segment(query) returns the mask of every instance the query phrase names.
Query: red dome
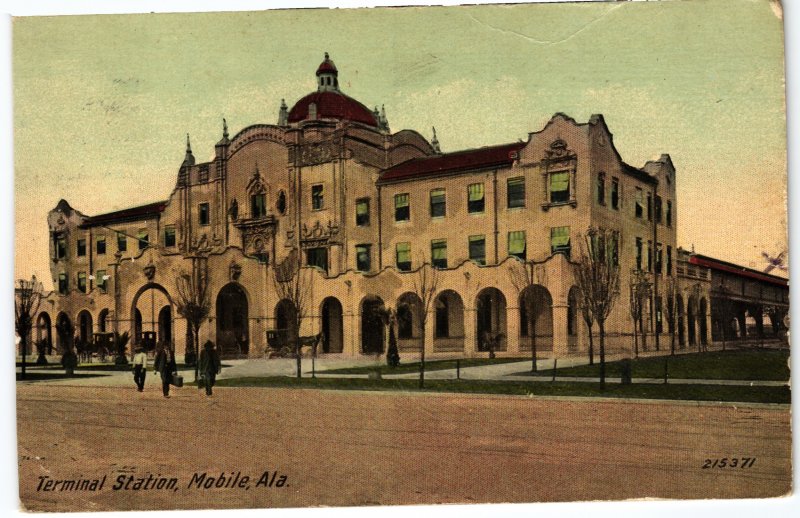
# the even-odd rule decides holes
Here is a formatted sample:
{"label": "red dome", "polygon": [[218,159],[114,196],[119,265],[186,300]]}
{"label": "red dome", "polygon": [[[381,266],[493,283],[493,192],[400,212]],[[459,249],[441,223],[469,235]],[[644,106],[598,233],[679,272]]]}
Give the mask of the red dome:
{"label": "red dome", "polygon": [[313,92],[298,101],[290,110],[288,116],[288,122],[295,123],[308,119],[309,106],[312,102],[316,104],[316,119],[333,119],[348,120],[361,123],[375,127],[379,126],[372,112],[365,106],[359,102],[337,91]]}

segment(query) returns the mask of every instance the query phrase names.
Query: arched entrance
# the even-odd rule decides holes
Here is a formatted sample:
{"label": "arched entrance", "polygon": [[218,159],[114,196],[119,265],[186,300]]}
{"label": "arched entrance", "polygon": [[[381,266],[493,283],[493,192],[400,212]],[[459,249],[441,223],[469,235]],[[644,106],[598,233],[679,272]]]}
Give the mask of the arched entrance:
{"label": "arched entrance", "polygon": [[53,353],[53,348],[51,324],[51,320],[49,314],[45,312],[43,312],[38,315],[36,327],[37,331],[37,342],[44,340],[45,344],[45,354],[50,355]]}
{"label": "arched entrance", "polygon": [[364,354],[379,354],[384,352],[384,337],[385,333],[384,316],[385,308],[383,300],[380,297],[369,295],[362,300],[361,307],[361,349]]}
{"label": "arched entrance", "polygon": [[698,315],[699,321],[700,345],[707,345],[707,302],[705,298],[701,298],[699,304],[699,311]]}
{"label": "arched entrance", "polygon": [[166,305],[159,311],[158,320],[158,334],[159,342],[172,343],[172,306]]}
{"label": "arched entrance", "polygon": [[503,294],[496,288],[484,288],[476,298],[476,338],[478,351],[489,351],[489,340],[495,340],[495,350],[505,350],[507,341],[506,300]]}
{"label": "arched entrance", "polygon": [[577,340],[579,321],[580,323],[579,310],[579,291],[576,285],[570,288],[568,295],[567,320],[567,329],[568,349],[572,351],[576,350],[578,345]]}
{"label": "arched entrance", "polygon": [[56,319],[56,336],[58,352],[62,353],[68,349],[72,349],[73,345],[73,326],[71,321],[67,315],[63,312],[60,312]]}
{"label": "arched entrance", "polygon": [[421,321],[422,321],[422,303],[419,297],[414,293],[410,292],[406,292],[398,298],[396,309],[398,347],[402,350],[420,351],[423,341]]}
{"label": "arched entrance", "polygon": [[435,312],[434,331],[434,349],[437,351],[463,351],[464,345],[464,311],[463,302],[460,296],[454,290],[444,290],[437,297],[434,303]]}
{"label": "arched entrance", "polygon": [[520,296],[519,302],[521,345],[521,350],[532,350],[535,338],[537,351],[553,351],[553,321],[552,298],[548,290],[543,285],[531,285],[524,289]]}
{"label": "arched entrance", "polygon": [[104,333],[108,332],[107,323],[109,311],[108,309],[102,309],[98,316],[98,332]]}
{"label": "arched entrance", "polygon": [[221,289],[216,300],[216,321],[217,325],[216,332],[217,345],[220,356],[225,357],[248,355],[249,349],[249,313],[247,296],[242,286],[237,283],[231,282]]}
{"label": "arched entrance", "polygon": [[683,299],[681,295],[676,295],[676,314],[677,330],[676,330],[678,341],[679,346],[681,349],[685,347],[684,311],[684,306]]}
{"label": "arched entrance", "polygon": [[294,303],[287,299],[282,299],[277,304],[274,311],[275,325],[275,329],[278,330],[283,337],[285,344],[291,347],[295,347],[295,342],[297,331],[295,328],[296,310]]}
{"label": "arched entrance", "polygon": [[688,300],[687,310],[688,332],[688,343],[690,347],[696,345],[696,328],[697,306],[697,302],[695,296],[690,296]]}
{"label": "arched entrance", "polygon": [[80,349],[85,350],[92,344],[93,326],[91,314],[86,310],[83,310],[78,314]]}
{"label": "arched entrance", "polygon": [[339,353],[343,352],[343,309],[339,300],[334,297],[329,297],[324,299],[321,307],[321,317],[322,349],[322,353]]}
{"label": "arched entrance", "polygon": [[[132,337],[133,343],[130,351],[134,353],[137,346],[142,346],[147,351],[153,351],[159,342],[167,343],[173,351],[176,349],[170,339],[174,336],[174,329],[170,328],[168,335],[169,339],[166,339],[160,326],[160,314],[164,306],[172,307],[173,303],[166,289],[158,283],[148,283],[141,287],[133,298],[131,309]],[[170,327],[173,323],[170,318]]]}

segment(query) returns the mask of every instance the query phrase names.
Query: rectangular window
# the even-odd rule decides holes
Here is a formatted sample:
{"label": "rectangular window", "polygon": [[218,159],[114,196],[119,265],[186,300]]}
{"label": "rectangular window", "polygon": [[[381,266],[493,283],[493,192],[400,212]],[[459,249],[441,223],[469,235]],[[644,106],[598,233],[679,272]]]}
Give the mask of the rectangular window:
{"label": "rectangular window", "polygon": [[145,249],[149,244],[149,237],[148,233],[146,229],[141,229],[137,234],[138,246],[139,250]]}
{"label": "rectangular window", "polygon": [[569,172],[558,172],[550,174],[550,199],[551,203],[559,203],[568,202],[570,198],[569,177]]}
{"label": "rectangular window", "polygon": [[619,179],[615,177],[612,177],[611,192],[611,204],[613,209],[618,210],[619,208],[619,198],[620,200],[619,191]]}
{"label": "rectangular window", "polygon": [[56,253],[56,258],[61,259],[66,258],[67,247],[67,243],[65,238],[58,238],[55,243]]}
{"label": "rectangular window", "polygon": [[60,294],[67,294],[68,290],[68,279],[66,273],[59,273],[58,280],[58,289]]}
{"label": "rectangular window", "polygon": [[356,270],[363,272],[369,272],[371,269],[371,244],[362,244],[356,246]]}
{"label": "rectangular window", "polygon": [[431,248],[432,266],[435,268],[447,268],[447,243],[445,239],[436,239],[431,241]]}
{"label": "rectangular window", "polygon": [[446,217],[446,202],[445,189],[435,189],[430,191],[430,214],[432,218]]}
{"label": "rectangular window", "polygon": [[512,231],[508,233],[508,255],[517,257],[522,260],[526,260],[526,235],[525,231]]}
{"label": "rectangular window", "polygon": [[317,248],[311,248],[306,251],[306,264],[309,266],[313,266],[321,269],[327,273],[328,269],[328,256],[326,247],[319,247]]}
{"label": "rectangular window", "polygon": [[119,252],[125,252],[127,249],[127,238],[125,234],[121,232],[117,232],[117,247]]}
{"label": "rectangular window", "polygon": [[571,251],[570,234],[570,226],[564,226],[560,227],[555,227],[551,228],[551,254],[561,253],[565,255],[569,260]]}
{"label": "rectangular window", "polygon": [[77,284],[78,290],[84,293],[88,292],[87,291],[87,279],[86,272],[79,272],[77,275]]}
{"label": "rectangular window", "polygon": [[657,274],[661,274],[663,266],[663,248],[661,243],[656,243],[655,265],[655,269]]}
{"label": "rectangular window", "polygon": [[397,243],[396,248],[396,263],[398,270],[403,271],[411,271],[411,251],[409,242],[403,242],[401,243]]}
{"label": "rectangular window", "polygon": [[670,245],[667,245],[666,270],[666,275],[671,276],[672,274],[672,249]]}
{"label": "rectangular window", "polygon": [[198,173],[198,182],[200,183],[204,183],[208,182],[209,176],[209,170],[208,166],[200,166]]}
{"label": "rectangular window", "polygon": [[86,254],[86,239],[78,239],[77,241],[76,254],[78,257],[85,256]]}
{"label": "rectangular window", "polygon": [[176,229],[174,225],[169,225],[164,227],[164,247],[174,247],[176,244]]}
{"label": "rectangular window", "polygon": [[647,217],[648,221],[652,221],[653,211],[653,205],[652,194],[648,192],[647,195]]}
{"label": "rectangular window", "polygon": [[324,204],[323,185],[312,185],[312,210],[320,210],[323,208]]}
{"label": "rectangular window", "polygon": [[199,225],[209,225],[210,221],[209,204],[207,203],[202,203],[198,205],[199,221]]}
{"label": "rectangular window", "polygon": [[406,221],[410,220],[409,193],[403,193],[401,194],[397,194],[394,196],[395,216],[395,221]]}
{"label": "rectangular window", "polygon": [[105,236],[98,236],[96,240],[96,251],[97,255],[104,255],[106,252],[106,240]]}
{"label": "rectangular window", "polygon": [[599,172],[597,182],[597,202],[601,205],[605,205],[605,174]]}
{"label": "rectangular window", "polygon": [[644,209],[644,197],[643,190],[637,186],[636,188],[635,216],[638,218],[642,218]]}
{"label": "rectangular window", "polygon": [[251,195],[251,218],[262,218],[267,215],[266,204],[266,197],[264,193],[259,193]]}
{"label": "rectangular window", "polygon": [[637,270],[642,270],[643,256],[643,243],[642,238],[636,236],[636,266]]}
{"label": "rectangular window", "polygon": [[468,213],[480,213],[484,212],[485,206],[484,184],[472,184],[468,186]]}
{"label": "rectangular window", "polygon": [[514,208],[521,208],[525,207],[525,177],[508,178],[507,185],[507,206],[509,209]]}
{"label": "rectangular window", "polygon": [[609,245],[610,250],[611,262],[613,266],[619,266],[619,233],[611,233]]}
{"label": "rectangular window", "polygon": [[362,198],[356,200],[356,226],[369,226],[370,222],[370,202],[369,198]]}
{"label": "rectangular window", "polygon": [[107,292],[107,287],[106,270],[97,270],[95,273],[95,279],[96,285],[99,290],[103,292]]}
{"label": "rectangular window", "polygon": [[672,203],[669,199],[666,204],[666,215],[665,217],[667,226],[670,227],[672,226]]}
{"label": "rectangular window", "polygon": [[647,245],[647,271],[652,273],[653,269],[653,246],[652,241],[648,240]]}
{"label": "rectangular window", "polygon": [[486,265],[485,254],[485,235],[474,235],[468,237],[469,255],[469,259],[481,265]]}
{"label": "rectangular window", "polygon": [[662,198],[656,194],[654,203],[655,215],[655,219],[658,224],[662,223]]}

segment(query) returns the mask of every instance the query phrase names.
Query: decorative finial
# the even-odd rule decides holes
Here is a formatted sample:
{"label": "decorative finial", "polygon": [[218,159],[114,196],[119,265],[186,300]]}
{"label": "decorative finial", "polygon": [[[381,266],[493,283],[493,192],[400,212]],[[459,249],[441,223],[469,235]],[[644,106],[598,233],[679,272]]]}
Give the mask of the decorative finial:
{"label": "decorative finial", "polygon": [[437,138],[435,127],[432,127],[433,135],[433,137],[431,141],[431,145],[434,150],[437,153],[441,153],[440,149],[439,142]]}
{"label": "decorative finial", "polygon": [[223,138],[227,139],[229,136],[228,128],[226,119],[223,116]]}
{"label": "decorative finial", "polygon": [[187,143],[186,152],[187,154],[191,154],[192,152],[191,148],[190,139],[189,133],[187,133],[186,138],[186,145]]}
{"label": "decorative finial", "polygon": [[329,59],[329,54],[330,53],[326,52],[324,54],[324,59],[327,60]]}

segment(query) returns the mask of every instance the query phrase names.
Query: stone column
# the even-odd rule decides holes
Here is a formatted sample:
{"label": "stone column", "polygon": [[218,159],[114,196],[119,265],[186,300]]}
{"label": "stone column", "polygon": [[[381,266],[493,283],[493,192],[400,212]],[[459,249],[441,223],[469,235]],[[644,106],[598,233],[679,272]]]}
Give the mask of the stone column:
{"label": "stone column", "polygon": [[477,331],[476,320],[476,311],[474,307],[465,307],[464,312],[464,357],[475,357],[477,354],[477,342],[476,335]]}
{"label": "stone column", "polygon": [[568,309],[568,305],[563,303],[557,304],[554,303],[552,307],[553,317],[553,357],[562,357],[568,355],[567,315]]}

